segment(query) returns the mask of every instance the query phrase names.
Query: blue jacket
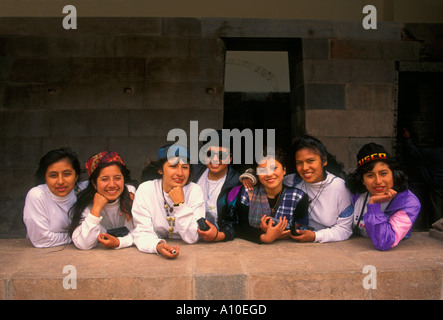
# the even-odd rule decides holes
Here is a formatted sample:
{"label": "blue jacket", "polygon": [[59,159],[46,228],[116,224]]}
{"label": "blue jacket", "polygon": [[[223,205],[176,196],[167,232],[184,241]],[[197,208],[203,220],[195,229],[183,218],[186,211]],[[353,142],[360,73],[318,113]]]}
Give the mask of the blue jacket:
{"label": "blue jacket", "polygon": [[[217,199],[217,206],[218,224],[219,228],[225,235],[225,240],[233,240],[235,235],[235,231],[238,227],[238,219],[235,214],[234,210],[228,210],[228,194],[232,188],[241,184],[239,180],[239,175],[237,171],[230,166],[228,168],[226,179],[222,187],[219,195]],[[205,164],[198,164],[192,169],[194,170],[193,177],[193,182],[197,183],[202,174],[204,173],[207,168]]]}

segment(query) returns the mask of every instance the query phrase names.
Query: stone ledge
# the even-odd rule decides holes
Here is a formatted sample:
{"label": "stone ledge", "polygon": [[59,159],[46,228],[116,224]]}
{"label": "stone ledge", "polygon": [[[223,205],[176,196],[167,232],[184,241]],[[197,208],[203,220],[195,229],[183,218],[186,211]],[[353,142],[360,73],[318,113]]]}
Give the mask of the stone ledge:
{"label": "stone ledge", "polygon": [[[427,232],[415,232],[411,238],[403,241],[396,248],[382,253],[374,249],[369,239],[355,238],[343,242],[319,244],[282,241],[268,245],[258,245],[239,239],[225,243],[201,243],[187,245],[179,241],[170,241],[180,245],[180,256],[175,260],[167,260],[154,254],[143,254],[134,247],[118,250],[109,250],[98,247],[89,251],[78,250],[72,245],[43,249],[34,248],[27,239],[0,239],[0,276],[3,283],[0,287],[0,299],[24,300],[31,299],[89,299],[207,300],[266,300],[289,299],[443,299],[443,242],[429,237]],[[377,289],[365,289],[362,282],[369,274],[363,273],[363,268],[368,265],[375,266]],[[62,271],[67,265],[75,267],[77,278],[77,289],[63,289],[63,279],[73,275],[71,271]]]}

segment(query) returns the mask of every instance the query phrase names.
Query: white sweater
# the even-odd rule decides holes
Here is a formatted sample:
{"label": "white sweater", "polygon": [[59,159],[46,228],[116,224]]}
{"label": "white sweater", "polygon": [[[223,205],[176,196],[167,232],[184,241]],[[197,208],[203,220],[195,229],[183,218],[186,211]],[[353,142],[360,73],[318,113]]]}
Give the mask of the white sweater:
{"label": "white sweater", "polygon": [[[120,198],[111,203],[107,203],[101,211],[99,218],[91,214],[92,204],[88,205],[83,212],[80,220],[80,224],[74,231],[72,235],[72,240],[76,247],[83,250],[88,250],[96,247],[98,240],[99,233],[106,233],[107,230],[122,227],[124,226],[128,228],[129,234],[123,237],[118,237],[120,244],[115,249],[125,248],[133,245],[133,239],[132,232],[134,228],[132,218],[128,222],[126,219],[126,214],[121,214],[120,202]],[[135,193],[136,188],[131,185],[126,185],[130,193]]]}
{"label": "white sweater", "polygon": [[[145,182],[140,185],[136,193],[132,209],[132,213],[135,227],[133,234],[134,238],[134,242],[140,251],[148,253],[157,253],[156,246],[164,238],[168,237],[169,229],[163,195],[162,182],[160,179]],[[173,207],[173,212],[169,215],[175,218],[175,224],[172,238],[177,239],[181,239],[185,242],[191,244],[197,242],[199,238],[196,221],[200,218],[205,216],[205,205],[201,188],[196,183],[191,183],[183,187],[185,199],[185,203],[178,207]],[[165,193],[163,193],[168,204],[172,207],[173,203],[169,196]]]}
{"label": "white sweater", "polygon": [[[68,232],[68,228],[71,222],[71,220],[68,214],[69,210],[76,201],[76,196],[73,189],[66,197],[58,197],[51,192],[46,184],[42,184],[30,189],[26,196],[23,214],[23,220],[27,229],[27,236],[35,247],[43,248],[44,247],[50,247],[67,244],[71,242]],[[78,183],[80,189],[86,188],[88,181]]]}
{"label": "white sweater", "polygon": [[349,191],[345,186],[344,180],[328,172],[325,180],[317,183],[307,183],[302,180],[297,186],[301,190],[307,192],[312,202],[309,206],[309,226],[314,227],[316,236],[315,242],[323,242],[340,241],[348,239],[352,233],[353,209],[351,201],[351,195]]}

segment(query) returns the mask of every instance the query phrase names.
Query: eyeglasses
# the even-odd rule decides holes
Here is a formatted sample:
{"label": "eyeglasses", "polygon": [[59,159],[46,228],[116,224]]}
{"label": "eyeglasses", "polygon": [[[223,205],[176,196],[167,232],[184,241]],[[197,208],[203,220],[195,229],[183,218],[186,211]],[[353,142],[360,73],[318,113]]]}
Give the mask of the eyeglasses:
{"label": "eyeglasses", "polygon": [[216,155],[218,159],[224,161],[228,159],[230,155],[230,154],[224,151],[221,151],[215,152],[211,150],[207,150],[206,155],[207,159],[208,159],[212,160]]}

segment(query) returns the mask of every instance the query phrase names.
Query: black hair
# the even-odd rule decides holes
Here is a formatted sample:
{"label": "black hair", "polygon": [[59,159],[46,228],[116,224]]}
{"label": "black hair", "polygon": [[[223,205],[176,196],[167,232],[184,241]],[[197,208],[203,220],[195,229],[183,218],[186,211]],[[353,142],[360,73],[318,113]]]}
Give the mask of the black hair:
{"label": "black hair", "polygon": [[81,167],[78,158],[77,154],[68,147],[63,147],[58,149],[52,150],[48,152],[41,158],[39,162],[39,166],[35,174],[36,184],[44,184],[46,181],[46,173],[49,166],[63,159],[67,159],[76,173],[78,179],[81,173]]}
{"label": "black hair", "polygon": [[202,143],[204,143],[207,147],[208,148],[212,146],[219,147],[224,147],[228,149],[231,154],[232,152],[232,146],[233,140],[232,142],[232,137],[230,134],[226,134],[221,130],[214,130],[216,133],[217,138],[218,136],[217,144],[213,141],[212,136],[212,135],[208,133],[207,135],[203,137]]}
{"label": "black hair", "polygon": [[126,168],[126,166],[119,162],[108,162],[106,163],[99,163],[96,168],[91,174],[89,178],[89,182],[87,187],[78,194],[78,198],[75,204],[70,209],[69,213],[72,218],[68,231],[71,237],[73,232],[80,224],[81,217],[83,212],[87,206],[93,202],[95,194],[97,191],[95,186],[97,182],[98,177],[102,169],[111,165],[116,165],[119,167],[124,178],[124,188],[122,193],[120,196],[120,207],[122,212],[132,217],[131,210],[133,201],[130,196],[129,192],[126,186],[126,183],[131,181],[130,174],[130,170]]}
{"label": "black hair", "polygon": [[[159,170],[163,171],[163,167],[166,162],[168,161],[168,157],[163,157],[161,158],[156,160],[148,159],[143,169],[142,168],[141,178],[141,182],[145,182],[150,180],[161,179],[163,175],[158,172]],[[193,171],[193,165],[190,164],[190,158],[186,159],[190,167],[190,173],[187,182],[184,184],[187,185],[192,181]],[[169,144],[158,148],[161,149],[166,148],[166,149],[173,145],[174,144]]]}
{"label": "black hair", "polygon": [[[287,168],[288,162],[288,158],[287,154],[282,148],[278,147],[269,148],[271,153],[270,154],[274,156],[276,161],[277,161],[281,164],[283,168]],[[268,152],[268,148],[265,145],[263,148],[263,157],[267,157],[268,155],[267,150]],[[258,164],[259,163],[256,163],[256,167]]]}
{"label": "black hair", "polygon": [[308,135],[304,135],[296,138],[293,144],[293,148],[294,156],[295,158],[296,153],[302,149],[307,148],[312,150],[320,156],[322,163],[327,162],[326,166],[324,166],[324,170],[328,171],[336,176],[345,179],[346,175],[343,169],[344,165],[337,160],[336,157],[328,152],[324,144],[318,139],[312,136]]}
{"label": "black hair", "polygon": [[383,162],[387,164],[393,175],[393,189],[398,192],[402,192],[408,190],[408,181],[407,176],[404,172],[400,167],[396,161],[392,160],[378,160],[369,162],[360,166],[352,173],[351,173],[346,177],[345,182],[346,187],[353,193],[365,193],[367,190],[363,183],[363,176],[374,168],[375,164],[379,162]]}

